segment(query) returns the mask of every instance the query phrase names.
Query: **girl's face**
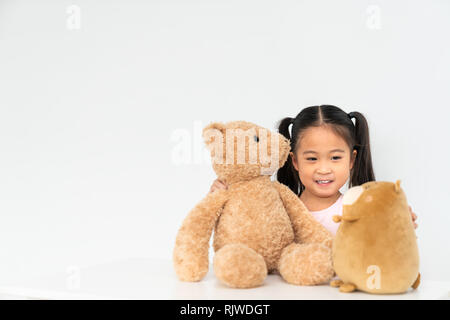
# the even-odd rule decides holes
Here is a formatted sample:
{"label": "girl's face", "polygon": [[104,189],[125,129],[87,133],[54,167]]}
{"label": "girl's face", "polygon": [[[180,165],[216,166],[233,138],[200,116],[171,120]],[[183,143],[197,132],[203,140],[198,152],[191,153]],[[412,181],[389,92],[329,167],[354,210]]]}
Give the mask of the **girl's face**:
{"label": "girl's face", "polygon": [[294,166],[299,173],[299,177],[308,192],[318,197],[333,197],[345,183],[353,166],[357,151],[355,150],[351,151],[344,139],[335,133],[327,126],[311,127],[303,132],[301,139],[298,143],[296,153],[291,155]]}

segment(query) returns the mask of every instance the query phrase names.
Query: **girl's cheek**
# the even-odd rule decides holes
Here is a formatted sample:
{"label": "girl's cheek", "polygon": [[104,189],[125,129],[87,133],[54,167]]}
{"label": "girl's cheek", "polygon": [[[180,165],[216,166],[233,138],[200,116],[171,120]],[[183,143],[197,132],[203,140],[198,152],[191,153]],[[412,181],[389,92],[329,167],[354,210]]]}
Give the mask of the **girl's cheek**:
{"label": "girl's cheek", "polygon": [[347,180],[350,174],[350,167],[346,164],[341,164],[341,165],[335,168],[335,172],[336,176],[342,180]]}
{"label": "girl's cheek", "polygon": [[311,172],[314,172],[314,168],[315,168],[314,164],[310,163],[309,163],[306,161],[301,161],[300,163],[299,161],[298,169],[300,170],[297,170],[303,174],[311,174]]}
{"label": "girl's cheek", "polygon": [[299,175],[299,177],[303,183],[304,185],[308,185],[313,180],[313,176],[314,176],[313,172],[308,172],[307,170],[303,170]]}

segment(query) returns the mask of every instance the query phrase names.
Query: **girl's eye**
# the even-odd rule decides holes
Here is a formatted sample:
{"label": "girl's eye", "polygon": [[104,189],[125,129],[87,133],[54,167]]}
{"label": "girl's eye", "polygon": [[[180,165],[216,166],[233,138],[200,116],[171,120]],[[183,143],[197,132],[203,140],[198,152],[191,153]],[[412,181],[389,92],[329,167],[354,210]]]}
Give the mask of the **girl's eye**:
{"label": "girl's eye", "polygon": [[[332,156],[332,160],[338,160],[342,158],[343,157],[337,156],[333,157]],[[308,161],[313,161],[317,160],[317,158],[311,157],[307,158]]]}

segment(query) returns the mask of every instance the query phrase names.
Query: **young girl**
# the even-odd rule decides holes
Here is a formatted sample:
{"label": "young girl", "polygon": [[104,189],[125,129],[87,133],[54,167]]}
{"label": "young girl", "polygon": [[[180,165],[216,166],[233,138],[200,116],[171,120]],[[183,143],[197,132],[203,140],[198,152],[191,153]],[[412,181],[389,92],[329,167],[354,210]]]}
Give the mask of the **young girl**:
{"label": "young girl", "polygon": [[[375,180],[372,164],[370,148],[368,124],[364,116],[358,112],[346,113],[338,107],[330,105],[306,107],[294,118],[286,117],[279,122],[279,132],[291,141],[291,149],[290,156],[283,167],[277,171],[277,180],[286,185],[297,194],[314,217],[335,236],[339,224],[332,221],[333,215],[342,215],[342,202],[343,194],[339,191],[345,184],[348,179],[348,188],[360,185],[366,182]],[[227,185],[216,179],[211,187],[210,192],[220,189],[226,189]],[[415,228],[417,217],[409,207]]]}

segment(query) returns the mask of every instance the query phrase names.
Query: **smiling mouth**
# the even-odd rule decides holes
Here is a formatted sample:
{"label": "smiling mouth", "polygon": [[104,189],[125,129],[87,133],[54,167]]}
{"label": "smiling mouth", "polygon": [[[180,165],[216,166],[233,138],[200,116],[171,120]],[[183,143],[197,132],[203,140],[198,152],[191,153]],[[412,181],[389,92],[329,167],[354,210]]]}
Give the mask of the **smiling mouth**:
{"label": "smiling mouth", "polygon": [[335,181],[333,180],[315,180],[316,183],[323,186],[329,185],[333,182]]}

